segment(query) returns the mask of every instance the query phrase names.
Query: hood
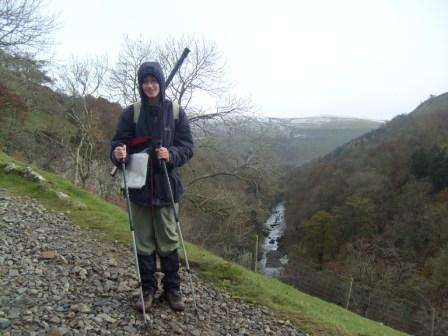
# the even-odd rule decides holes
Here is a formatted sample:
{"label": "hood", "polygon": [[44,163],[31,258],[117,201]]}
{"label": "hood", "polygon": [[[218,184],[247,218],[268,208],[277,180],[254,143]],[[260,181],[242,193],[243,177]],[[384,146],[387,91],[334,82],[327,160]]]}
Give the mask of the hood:
{"label": "hood", "polygon": [[143,91],[143,87],[142,87],[144,80],[146,76],[151,75],[155,77],[159,83],[160,89],[160,101],[162,102],[165,98],[165,79],[162,68],[158,62],[145,62],[141,64],[138,70],[137,77],[138,75],[138,84],[139,92],[142,102],[147,102],[147,98]]}

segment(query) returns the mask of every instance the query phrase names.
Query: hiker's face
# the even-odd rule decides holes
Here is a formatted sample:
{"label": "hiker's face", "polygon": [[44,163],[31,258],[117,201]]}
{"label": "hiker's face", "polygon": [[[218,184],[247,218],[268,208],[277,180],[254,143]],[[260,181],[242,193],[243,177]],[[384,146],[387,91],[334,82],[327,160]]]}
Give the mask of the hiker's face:
{"label": "hiker's face", "polygon": [[143,84],[143,90],[145,94],[148,98],[150,100],[157,100],[158,97],[160,93],[160,87],[158,82],[154,76],[149,75],[145,77]]}

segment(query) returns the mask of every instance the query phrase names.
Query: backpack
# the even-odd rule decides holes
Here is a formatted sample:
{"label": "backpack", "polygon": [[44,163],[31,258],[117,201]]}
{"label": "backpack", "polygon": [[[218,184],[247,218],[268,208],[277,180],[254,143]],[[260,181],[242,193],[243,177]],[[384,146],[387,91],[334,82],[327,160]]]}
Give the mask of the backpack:
{"label": "backpack", "polygon": [[[141,102],[139,101],[133,104],[134,111],[133,114],[133,120],[136,125],[137,123],[139,118],[141,106]],[[177,102],[172,102],[173,117],[175,122],[178,121],[179,117],[180,106],[179,105]]]}

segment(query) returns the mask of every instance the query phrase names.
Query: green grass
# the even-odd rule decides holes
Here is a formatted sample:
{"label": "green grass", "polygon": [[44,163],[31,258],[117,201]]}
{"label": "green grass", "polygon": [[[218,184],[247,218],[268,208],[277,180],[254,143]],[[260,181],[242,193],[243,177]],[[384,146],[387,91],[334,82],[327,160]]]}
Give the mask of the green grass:
{"label": "green grass", "polygon": [[34,110],[32,111],[27,116],[27,117],[25,121],[25,127],[29,127],[31,129],[44,129],[50,122],[50,118],[55,116],[51,116],[47,113],[43,111],[38,110]]}
{"label": "green grass", "polygon": [[[241,297],[249,302],[262,304],[271,307],[277,314],[280,319],[289,319],[301,329],[312,335],[365,336],[382,336],[407,335],[375,322],[361,317],[338,306],[310,296],[276,280],[250,271],[240,266],[226,261],[196,246],[186,243],[191,266],[196,271],[205,279],[215,286],[223,289],[232,295]],[[44,187],[38,183],[26,179],[17,173],[5,173],[2,167],[0,171],[0,187],[6,188],[17,195],[27,195],[39,200],[42,204],[51,209],[64,212],[76,223],[82,227],[99,231],[105,239],[118,240],[127,246],[129,238],[127,215],[123,209],[102,200],[92,194],[77,187],[59,176],[39,170],[32,167],[49,181]],[[73,199],[84,203],[87,207],[83,209],[74,208],[68,203],[57,198],[54,191],[61,191],[67,194]],[[12,159],[0,151],[0,166],[7,162],[13,162],[19,167],[25,167],[25,165]]]}

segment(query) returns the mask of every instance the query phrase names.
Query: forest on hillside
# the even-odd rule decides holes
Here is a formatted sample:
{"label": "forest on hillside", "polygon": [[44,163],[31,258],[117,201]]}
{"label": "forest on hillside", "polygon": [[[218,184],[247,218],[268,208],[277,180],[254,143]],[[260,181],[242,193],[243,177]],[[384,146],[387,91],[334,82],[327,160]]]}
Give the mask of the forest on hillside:
{"label": "forest on hillside", "polygon": [[[427,335],[430,331],[435,335],[445,335],[448,331],[448,206],[448,94],[429,98],[408,115],[400,115],[381,127],[355,139],[319,160],[300,167],[290,174],[287,195],[287,219],[288,225],[284,245],[290,260],[285,278],[296,279],[325,287],[334,294],[350,282],[357,285],[359,293],[350,304],[354,310],[365,316],[382,320],[394,326],[419,335]],[[342,275],[331,283],[323,284],[328,274]],[[306,267],[314,272],[303,272]],[[305,278],[312,273],[313,278]]]}

